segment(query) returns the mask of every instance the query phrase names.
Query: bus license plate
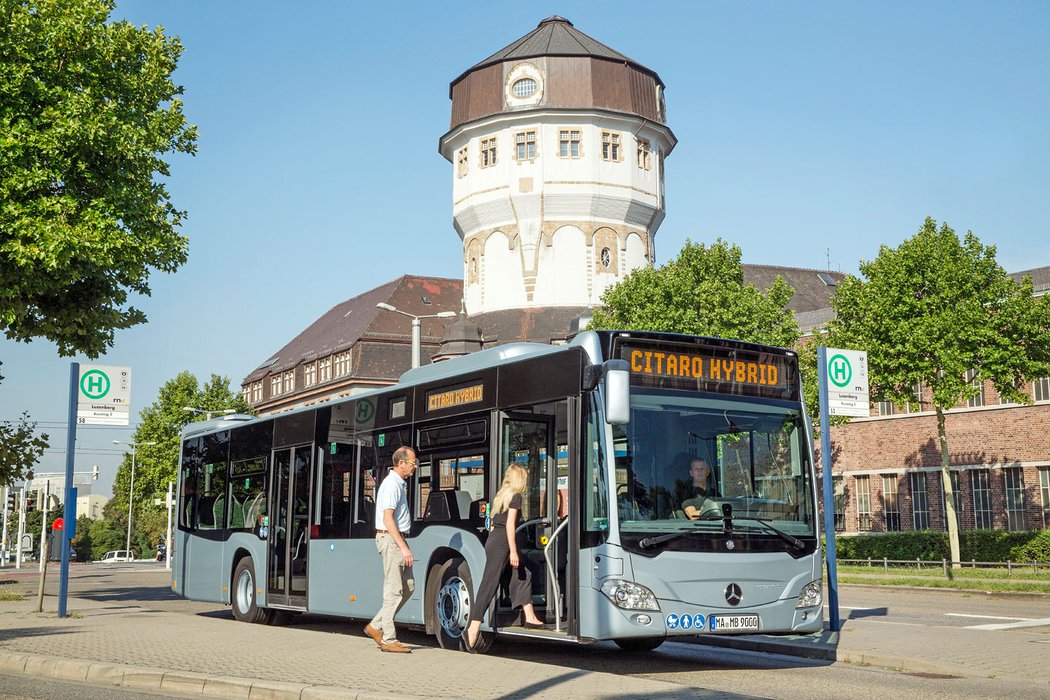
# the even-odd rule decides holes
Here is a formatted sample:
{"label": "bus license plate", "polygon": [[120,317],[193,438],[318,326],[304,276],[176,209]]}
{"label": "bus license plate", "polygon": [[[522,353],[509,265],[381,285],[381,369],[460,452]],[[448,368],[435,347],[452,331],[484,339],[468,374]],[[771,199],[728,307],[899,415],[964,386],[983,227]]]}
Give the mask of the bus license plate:
{"label": "bus license plate", "polygon": [[755,632],[759,631],[759,615],[712,615],[710,618],[710,628],[712,632]]}

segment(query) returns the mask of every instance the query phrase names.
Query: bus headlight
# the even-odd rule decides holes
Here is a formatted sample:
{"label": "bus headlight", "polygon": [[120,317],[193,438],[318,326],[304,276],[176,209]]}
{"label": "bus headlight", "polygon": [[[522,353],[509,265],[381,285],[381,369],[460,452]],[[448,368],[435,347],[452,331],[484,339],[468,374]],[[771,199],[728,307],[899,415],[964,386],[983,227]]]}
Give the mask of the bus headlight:
{"label": "bus headlight", "polygon": [[821,580],[815,580],[805,585],[800,592],[795,608],[801,608],[818,606],[822,604],[822,584]]}
{"label": "bus headlight", "polygon": [[646,587],[630,581],[622,580],[609,580],[602,584],[601,590],[618,608],[632,610],[648,610],[659,611],[660,609],[655,596],[651,590]]}

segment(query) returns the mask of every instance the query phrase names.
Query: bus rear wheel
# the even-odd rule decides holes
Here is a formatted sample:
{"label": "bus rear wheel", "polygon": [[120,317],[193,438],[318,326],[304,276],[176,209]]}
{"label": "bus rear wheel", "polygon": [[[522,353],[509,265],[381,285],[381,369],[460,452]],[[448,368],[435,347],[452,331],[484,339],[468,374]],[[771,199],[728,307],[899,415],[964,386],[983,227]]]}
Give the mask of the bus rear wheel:
{"label": "bus rear wheel", "polygon": [[[465,633],[469,620],[473,594],[472,583],[469,567],[462,557],[454,557],[441,566],[439,574],[431,596],[435,623],[435,635],[440,646],[445,649],[465,649]],[[473,650],[476,653],[484,653],[491,645],[493,635],[482,632]]]}
{"label": "bus rear wheel", "polygon": [[664,642],[664,638],[660,637],[650,637],[648,638],[632,638],[618,639],[614,640],[615,644],[620,647],[621,650],[631,652],[645,652],[655,650]]}
{"label": "bus rear wheel", "polygon": [[258,607],[256,603],[256,577],[252,556],[246,556],[239,561],[234,573],[231,598],[234,617],[239,621],[258,624],[268,622],[271,616],[268,610]]}

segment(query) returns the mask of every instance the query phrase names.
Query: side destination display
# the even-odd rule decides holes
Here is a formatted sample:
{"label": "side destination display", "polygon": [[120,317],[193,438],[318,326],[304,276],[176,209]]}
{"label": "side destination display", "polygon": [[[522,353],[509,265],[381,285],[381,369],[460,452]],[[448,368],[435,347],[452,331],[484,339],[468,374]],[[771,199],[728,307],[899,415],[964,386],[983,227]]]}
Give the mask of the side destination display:
{"label": "side destination display", "polygon": [[625,339],[618,342],[614,356],[629,363],[632,386],[709,392],[786,400],[799,400],[799,389],[797,358],[792,354],[777,354],[683,343],[651,342],[640,339]]}

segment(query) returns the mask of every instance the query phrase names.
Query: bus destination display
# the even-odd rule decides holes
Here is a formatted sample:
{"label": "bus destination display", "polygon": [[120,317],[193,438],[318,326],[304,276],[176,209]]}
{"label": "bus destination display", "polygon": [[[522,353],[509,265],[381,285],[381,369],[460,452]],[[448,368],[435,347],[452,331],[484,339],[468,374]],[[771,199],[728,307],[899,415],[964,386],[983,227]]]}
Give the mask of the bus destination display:
{"label": "bus destination display", "polygon": [[620,343],[617,357],[627,361],[630,367],[632,384],[649,387],[707,391],[782,399],[797,399],[797,368],[794,357],[693,345],[633,341]]}

